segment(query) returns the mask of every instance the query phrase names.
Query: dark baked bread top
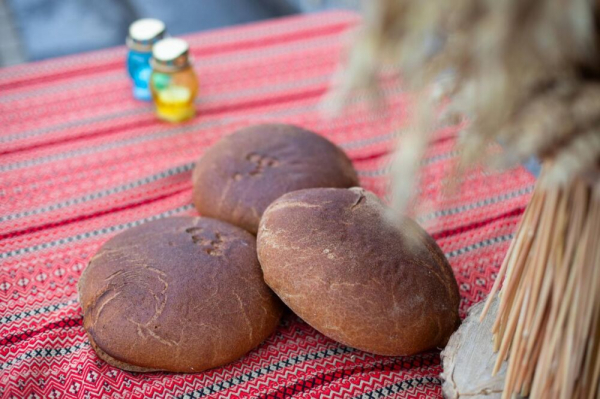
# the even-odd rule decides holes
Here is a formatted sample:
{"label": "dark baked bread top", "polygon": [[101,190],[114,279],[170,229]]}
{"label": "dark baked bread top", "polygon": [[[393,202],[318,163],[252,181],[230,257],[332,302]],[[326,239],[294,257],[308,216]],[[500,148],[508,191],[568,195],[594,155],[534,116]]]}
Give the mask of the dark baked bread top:
{"label": "dark baked bread top", "polygon": [[262,342],[275,329],[282,312],[282,306],[270,289],[265,285],[256,256],[255,238],[244,230],[214,219],[195,217],[172,217],[150,222],[123,232],[107,242],[92,259],[79,281],[80,302],[84,312],[84,327],[97,346],[117,361],[148,369],[188,372],[195,372],[222,365],[237,359]]}
{"label": "dark baked bread top", "polygon": [[311,189],[298,191],[284,195],[268,207],[260,224],[258,236],[258,254],[266,282],[293,311],[318,330],[329,337],[347,345],[382,355],[409,355],[445,344],[458,323],[459,291],[451,268],[436,242],[419,226],[408,217],[393,223],[386,215],[387,208],[375,195],[360,188],[346,189]]}
{"label": "dark baked bread top", "polygon": [[199,160],[193,173],[194,193],[194,204],[202,215],[217,218],[241,227],[255,234],[262,214],[269,204],[285,193],[305,188],[322,187],[335,187],[344,188],[358,185],[358,179],[351,162],[343,151],[322,136],[296,126],[280,124],[266,124],[245,128],[227,136],[210,148]]}

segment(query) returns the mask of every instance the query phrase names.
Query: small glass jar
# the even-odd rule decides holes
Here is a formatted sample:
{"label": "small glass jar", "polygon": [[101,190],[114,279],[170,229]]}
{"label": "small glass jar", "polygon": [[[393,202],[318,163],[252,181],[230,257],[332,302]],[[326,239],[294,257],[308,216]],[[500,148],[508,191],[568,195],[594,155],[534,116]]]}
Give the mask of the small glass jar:
{"label": "small glass jar", "polygon": [[152,70],[150,65],[150,61],[152,54],[152,45],[166,36],[166,28],[162,21],[155,19],[148,18],[138,20],[131,24],[129,30],[129,34],[126,41],[129,50],[127,58],[127,69],[133,84],[133,93],[134,97],[140,100],[149,101],[152,99],[149,83]]}
{"label": "small glass jar", "polygon": [[192,118],[195,114],[194,100],[198,90],[198,80],[189,60],[189,46],[184,40],[176,38],[168,38],[160,41],[154,45],[151,63],[153,69],[151,77],[151,89],[156,108],[157,115],[160,119],[171,122],[180,122]]}

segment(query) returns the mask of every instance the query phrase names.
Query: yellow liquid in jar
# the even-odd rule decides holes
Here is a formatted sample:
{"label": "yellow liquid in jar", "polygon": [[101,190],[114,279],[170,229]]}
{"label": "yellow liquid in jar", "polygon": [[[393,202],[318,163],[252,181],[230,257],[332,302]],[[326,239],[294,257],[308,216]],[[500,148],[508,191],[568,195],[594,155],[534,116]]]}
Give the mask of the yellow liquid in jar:
{"label": "yellow liquid in jar", "polygon": [[191,92],[188,88],[175,86],[172,86],[159,92],[155,99],[156,103],[156,110],[157,114],[161,119],[172,122],[179,122],[190,118],[195,115],[195,110],[192,97]]}
{"label": "yellow liquid in jar", "polygon": [[194,99],[196,95],[197,87],[197,82],[196,77],[192,69],[188,69],[168,74],[158,72],[154,72],[151,80],[153,97],[156,107],[157,116],[161,119],[170,122],[180,122],[192,118],[195,114]]}

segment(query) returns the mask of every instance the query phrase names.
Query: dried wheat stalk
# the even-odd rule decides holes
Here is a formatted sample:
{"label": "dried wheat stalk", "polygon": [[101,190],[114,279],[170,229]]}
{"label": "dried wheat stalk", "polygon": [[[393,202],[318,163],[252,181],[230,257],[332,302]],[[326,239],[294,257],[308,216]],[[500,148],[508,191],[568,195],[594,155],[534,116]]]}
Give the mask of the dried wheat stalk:
{"label": "dried wheat stalk", "polygon": [[[458,0],[442,1],[374,0],[368,2],[363,26],[354,41],[346,68],[341,70],[327,104],[343,104],[353,90],[365,90],[376,96],[380,93],[377,77],[382,68],[395,70],[402,76],[404,87],[428,94],[420,96],[414,113],[416,123],[404,131],[393,171],[395,204],[400,208],[405,205],[417,172],[416,164],[422,157],[434,125],[436,98],[450,99],[444,111],[448,115],[465,115],[470,122],[459,141],[463,164],[470,165],[483,160],[496,165],[510,166],[534,156],[540,159],[553,158],[554,162],[546,174],[543,185],[553,186],[567,183],[578,176],[598,171],[600,156],[600,29],[597,22],[600,8],[595,0],[503,0]],[[500,142],[507,150],[500,154],[490,154],[488,150],[490,142]]]}

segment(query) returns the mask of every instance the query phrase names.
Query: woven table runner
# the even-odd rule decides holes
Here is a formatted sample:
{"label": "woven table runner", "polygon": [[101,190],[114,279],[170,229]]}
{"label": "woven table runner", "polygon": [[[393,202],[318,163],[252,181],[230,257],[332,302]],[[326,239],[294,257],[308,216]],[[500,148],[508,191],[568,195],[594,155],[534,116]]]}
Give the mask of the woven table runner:
{"label": "woven table runner", "polygon": [[[383,197],[389,180],[390,150],[406,115],[407,95],[390,82],[387,114],[375,113],[361,97],[355,97],[344,115],[333,119],[323,118],[319,103],[346,49],[348,33],[359,24],[359,16],[344,11],[289,18],[186,36],[201,84],[195,119],[177,126],[156,121],[151,104],[134,101],[125,68],[125,47],[0,69],[0,398],[68,398],[91,397],[138,398],[178,397],[183,398],[285,397],[320,398],[441,398],[439,352],[434,351],[410,357],[381,357],[345,347],[324,337],[292,314],[286,315],[276,333],[257,349],[230,365],[198,374],[129,373],[107,365],[94,354],[82,327],[82,313],[77,299],[76,282],[89,259],[106,240],[121,231],[147,221],[173,215],[197,215],[191,204],[191,172],[195,160],[222,136],[247,125],[265,122],[292,123],[314,130],[341,146],[353,160],[363,186]],[[417,218],[436,239],[448,257],[460,286],[462,316],[489,291],[533,187],[534,178],[521,167],[498,175],[474,170],[465,176],[459,190],[445,196],[443,181],[456,159],[455,140],[459,126],[441,127],[423,161]]]}

